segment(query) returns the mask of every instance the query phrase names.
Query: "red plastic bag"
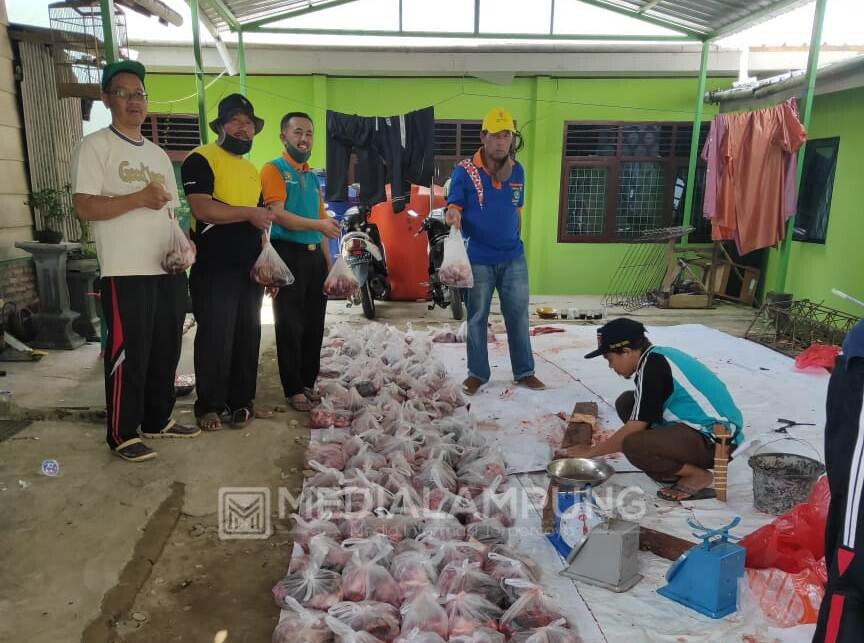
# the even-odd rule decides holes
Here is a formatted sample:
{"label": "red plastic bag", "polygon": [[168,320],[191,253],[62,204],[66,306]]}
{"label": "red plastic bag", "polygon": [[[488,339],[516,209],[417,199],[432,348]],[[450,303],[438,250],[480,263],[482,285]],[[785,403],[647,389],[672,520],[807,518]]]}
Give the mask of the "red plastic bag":
{"label": "red plastic bag", "polygon": [[788,512],[776,518],[770,523],[743,538],[740,543],[746,550],[746,567],[754,569],[776,568],[789,573],[796,574],[805,570],[820,574],[820,562],[825,557],[824,542],[824,534],[827,514],[830,501],[830,492],[827,477],[823,476],[815,484],[807,501],[797,505]]}
{"label": "red plastic bag", "polygon": [[819,609],[824,596],[826,571],[823,558],[821,562],[822,573],[818,574],[809,568],[796,574],[792,574],[776,569],[746,569],[746,577],[749,589],[763,613],[776,625],[782,627],[791,627],[801,624],[812,624],[817,622]]}
{"label": "red plastic bag", "polygon": [[835,345],[813,344],[796,357],[795,362],[796,369],[804,369],[810,367],[821,367],[831,371],[834,366],[836,358],[841,353],[841,348]]}

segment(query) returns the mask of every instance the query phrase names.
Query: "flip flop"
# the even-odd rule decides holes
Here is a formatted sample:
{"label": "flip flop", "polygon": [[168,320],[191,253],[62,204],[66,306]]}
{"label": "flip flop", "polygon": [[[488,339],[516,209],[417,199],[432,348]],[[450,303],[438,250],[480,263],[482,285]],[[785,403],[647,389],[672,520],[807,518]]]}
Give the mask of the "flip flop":
{"label": "flip flop", "polygon": [[321,401],[322,397],[319,393],[314,390],[310,388],[305,388],[304,392],[308,400],[313,403],[317,403]]}
{"label": "flip flop", "polygon": [[223,427],[223,421],[219,414],[214,412],[210,412],[196,418],[196,424],[202,431],[209,432],[220,431]]}
{"label": "flip flop", "polygon": [[244,407],[239,409],[234,410],[231,416],[230,428],[237,430],[242,429],[249,425],[255,418],[254,410]]}
{"label": "flip flop", "polygon": [[114,454],[123,459],[130,462],[143,462],[155,458],[158,454],[142,442],[141,438],[133,438],[122,443],[112,450]]}
{"label": "flip flop", "polygon": [[265,419],[273,417],[274,413],[275,413],[275,409],[271,409],[263,408],[256,407],[254,411],[254,415],[256,419]]}
{"label": "flip flop", "polygon": [[162,430],[154,433],[142,431],[143,436],[149,438],[193,438],[198,436],[201,432],[200,427],[193,427],[180,424],[172,419]]}
{"label": "flip flop", "polygon": [[313,407],[311,403],[304,393],[301,393],[291,397],[287,400],[290,405],[295,411],[302,412],[307,412],[311,411]]}
{"label": "flip flop", "polygon": [[[714,489],[710,487],[697,490],[680,484],[676,484],[670,487],[657,490],[657,497],[663,500],[671,502],[694,501],[699,500],[712,499],[716,497],[716,493]],[[687,495],[681,497],[674,497],[669,493],[682,493]]]}

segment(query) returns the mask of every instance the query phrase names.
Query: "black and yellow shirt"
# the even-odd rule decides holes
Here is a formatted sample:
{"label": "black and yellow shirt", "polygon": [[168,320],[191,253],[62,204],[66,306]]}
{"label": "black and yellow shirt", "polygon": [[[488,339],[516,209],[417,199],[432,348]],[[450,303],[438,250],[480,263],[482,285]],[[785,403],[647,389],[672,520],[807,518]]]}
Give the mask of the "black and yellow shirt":
{"label": "black and yellow shirt", "polygon": [[[225,151],[215,143],[196,147],[184,161],[181,170],[184,191],[187,196],[194,194],[206,194],[218,201],[227,205],[254,207],[261,205],[261,186],[259,174],[254,165],[245,158],[236,156]],[[196,263],[203,266],[219,266],[250,269],[261,250],[261,232],[248,222],[221,224],[210,224],[193,219],[190,235],[197,246]]]}

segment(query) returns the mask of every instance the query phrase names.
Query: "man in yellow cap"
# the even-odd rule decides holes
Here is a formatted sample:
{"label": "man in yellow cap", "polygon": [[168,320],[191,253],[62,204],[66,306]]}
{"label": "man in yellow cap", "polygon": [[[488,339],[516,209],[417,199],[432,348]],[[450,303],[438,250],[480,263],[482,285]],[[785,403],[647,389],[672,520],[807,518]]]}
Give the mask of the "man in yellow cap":
{"label": "man in yellow cap", "polygon": [[487,326],[493,293],[497,289],[506,326],[511,364],[515,381],[519,384],[534,390],[544,389],[545,385],[533,375],[535,367],[530,340],[528,314],[529,297],[528,274],[521,234],[521,212],[524,201],[524,168],[512,158],[515,124],[511,114],[502,108],[494,108],[484,118],[481,134],[481,147],[472,158],[461,161],[452,172],[448,197],[447,223],[461,229],[467,240],[467,248],[474,279],[474,287],[465,293],[468,313],[468,335],[467,342],[468,376],[463,383],[463,393],[473,396],[491,377],[487,347]]}

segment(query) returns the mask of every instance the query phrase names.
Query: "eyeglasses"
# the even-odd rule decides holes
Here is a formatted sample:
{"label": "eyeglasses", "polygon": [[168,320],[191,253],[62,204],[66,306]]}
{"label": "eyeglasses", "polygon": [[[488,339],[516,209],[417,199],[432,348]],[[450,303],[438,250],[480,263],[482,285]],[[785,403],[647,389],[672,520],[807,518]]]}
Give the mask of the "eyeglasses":
{"label": "eyeglasses", "polygon": [[132,91],[132,92],[122,89],[119,89],[108,92],[108,95],[129,101],[133,100],[138,101],[146,101],[149,95],[145,92],[139,91]]}

